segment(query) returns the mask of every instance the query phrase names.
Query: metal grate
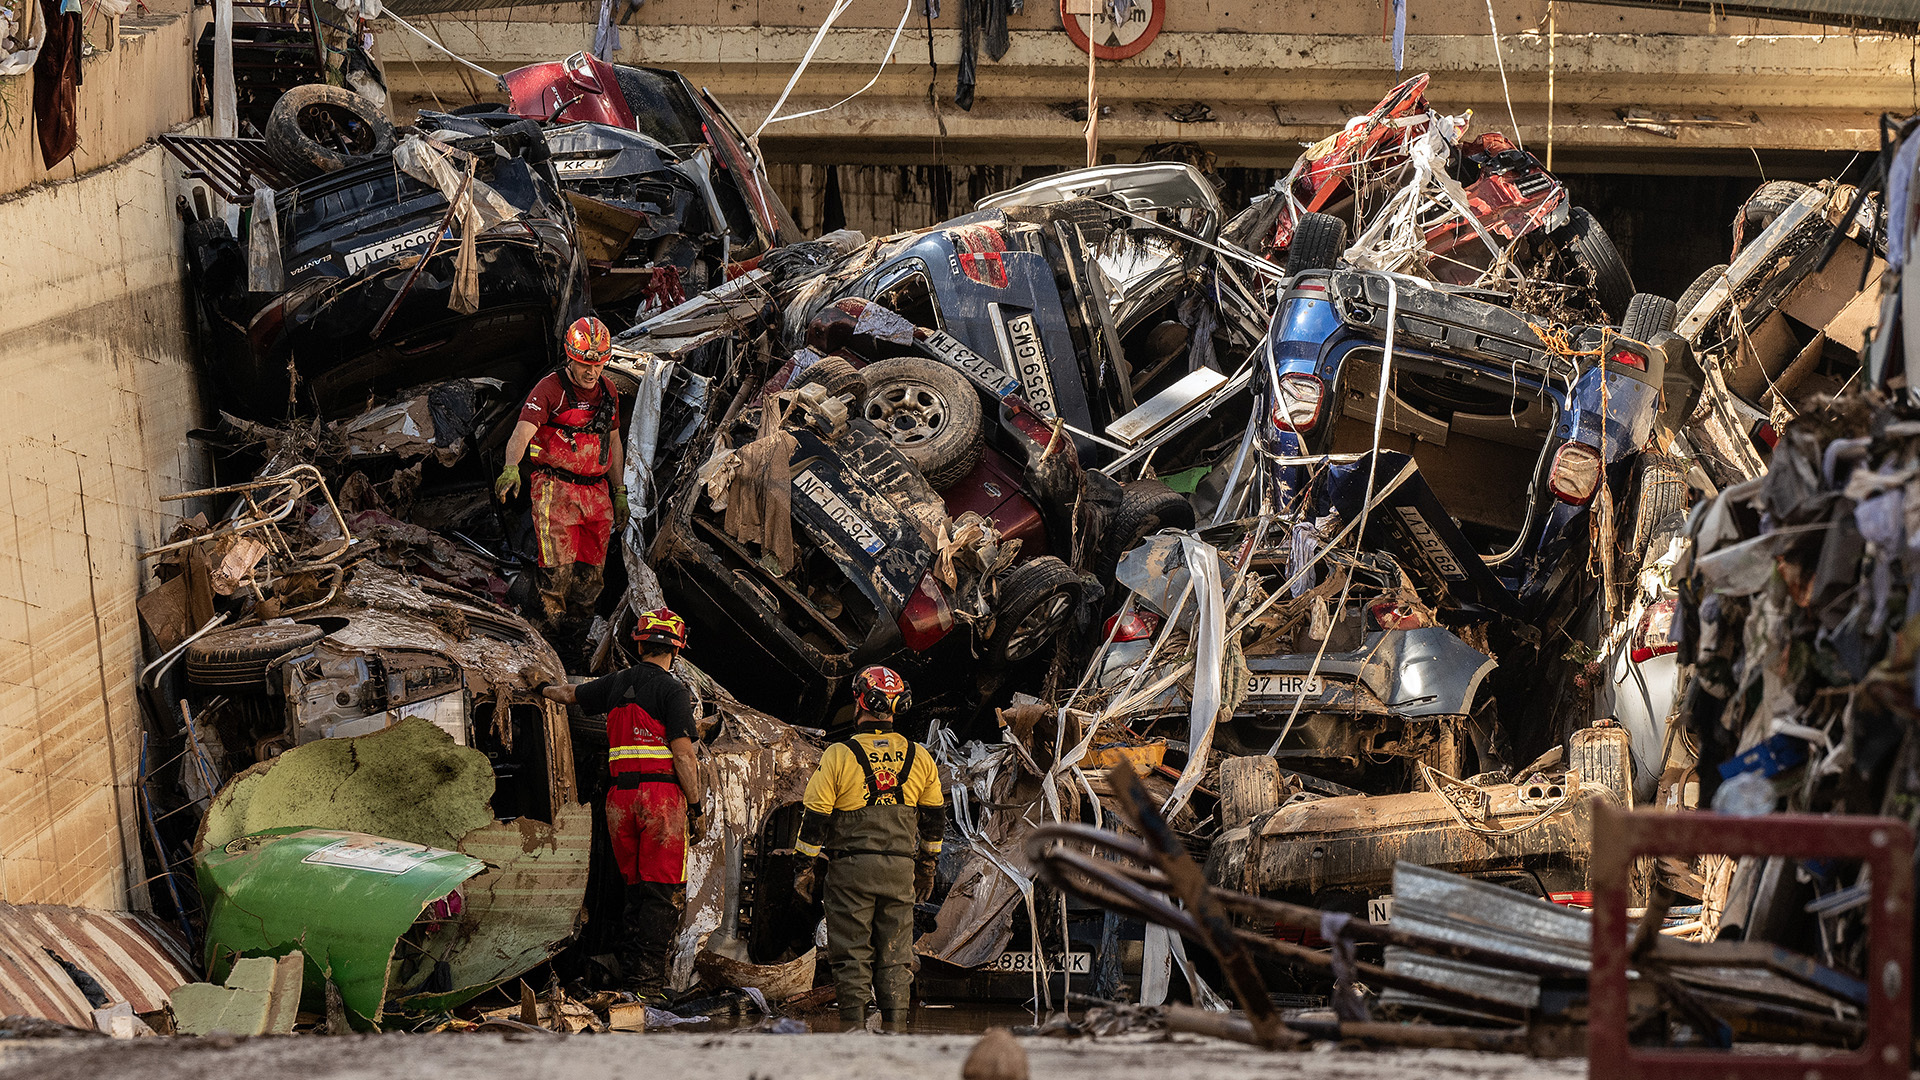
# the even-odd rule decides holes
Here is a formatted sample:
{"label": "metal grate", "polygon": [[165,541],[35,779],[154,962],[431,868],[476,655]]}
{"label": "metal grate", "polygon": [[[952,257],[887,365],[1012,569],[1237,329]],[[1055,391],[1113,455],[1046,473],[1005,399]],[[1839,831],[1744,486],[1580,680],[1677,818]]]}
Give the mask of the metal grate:
{"label": "metal grate", "polygon": [[159,143],[185,165],[189,176],[203,181],[224,199],[236,203],[250,201],[255,188],[263,185],[276,190],[292,186],[297,181],[267,154],[264,140],[171,134],[162,134],[157,138]]}

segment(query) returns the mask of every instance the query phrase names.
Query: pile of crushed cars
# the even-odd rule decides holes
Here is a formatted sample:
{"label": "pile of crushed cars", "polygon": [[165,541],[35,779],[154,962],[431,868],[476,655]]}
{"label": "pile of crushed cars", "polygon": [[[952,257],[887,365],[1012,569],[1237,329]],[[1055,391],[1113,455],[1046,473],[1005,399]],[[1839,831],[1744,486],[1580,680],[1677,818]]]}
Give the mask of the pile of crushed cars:
{"label": "pile of crushed cars", "polygon": [[[1274,190],[1236,213],[1192,166],[1158,161],[1061,173],[982,200],[972,213],[909,234],[802,239],[726,110],[676,74],[580,56],[507,74],[511,104],[424,113],[402,130],[343,88],[289,91],[258,139],[163,139],[221,201],[182,207],[217,428],[199,432],[233,482],[195,495],[220,506],[149,554],[159,584],[140,605],[157,657],[143,677],[153,735],[142,780],[159,899],[195,937],[213,980],[240,958],[305,951],[307,989],[363,1027],[440,1017],[545,962],[581,996],[609,979],[610,872],[595,821],[605,723],[544,702],[539,684],[622,667],[634,612],[669,603],[692,625],[688,664],[722,820],[693,851],[676,980],[809,1000],[819,913],[791,897],[800,785],[852,714],[847,682],[866,664],[894,666],[915,688],[905,724],[940,760],[953,817],[935,898],[920,912],[923,995],[1062,1002],[1075,986],[1102,999],[1238,1001],[1254,1042],[1379,1034],[1370,1014],[1441,1019],[1446,1041],[1540,1051],[1582,1037],[1600,819],[1637,806],[1680,811],[1794,784],[1832,801],[1847,768],[1906,758],[1905,741],[1860,735],[1868,715],[1906,716],[1899,497],[1914,435],[1882,405],[1826,403],[1861,377],[1891,236],[1873,199],[1840,184],[1762,186],[1733,225],[1732,256],[1677,300],[1639,293],[1604,230],[1524,148],[1433,108],[1420,75],[1306,153]],[[1710,1045],[1806,1030],[1861,1046],[1865,941],[1845,869],[1704,854],[1638,861],[1625,889],[1644,917],[1635,1039]],[[612,324],[633,512],[589,639],[548,642],[529,621],[531,552],[525,510],[488,498],[519,399],[555,362],[560,327],[590,311]],[[395,916],[378,927],[311,899],[331,875]],[[1787,918],[1814,873],[1821,923]],[[1702,954],[1740,931],[1773,951]],[[432,864],[432,889],[394,869]],[[1307,1010],[1276,1027],[1270,1000]]]}

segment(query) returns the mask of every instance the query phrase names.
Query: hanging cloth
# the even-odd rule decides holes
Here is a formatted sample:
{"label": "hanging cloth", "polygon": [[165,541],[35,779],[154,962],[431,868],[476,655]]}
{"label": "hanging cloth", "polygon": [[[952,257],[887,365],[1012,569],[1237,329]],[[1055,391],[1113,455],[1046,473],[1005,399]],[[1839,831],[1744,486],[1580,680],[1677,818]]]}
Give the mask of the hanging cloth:
{"label": "hanging cloth", "polygon": [[81,56],[82,34],[79,2],[75,0],[40,0],[41,13],[46,25],[44,44],[34,66],[33,108],[44,165],[48,170],[71,155],[77,144],[76,92],[81,80]]}
{"label": "hanging cloth", "polygon": [[970,111],[974,100],[979,39],[986,18],[985,7],[993,0],[960,0],[960,38],[961,50],[954,103],[964,110]]}

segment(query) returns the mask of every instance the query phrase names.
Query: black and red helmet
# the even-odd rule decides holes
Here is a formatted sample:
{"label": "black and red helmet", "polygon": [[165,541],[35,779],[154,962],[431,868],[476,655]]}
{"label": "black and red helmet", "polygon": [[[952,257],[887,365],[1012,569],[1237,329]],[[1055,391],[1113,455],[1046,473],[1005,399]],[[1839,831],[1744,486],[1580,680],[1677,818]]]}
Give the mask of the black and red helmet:
{"label": "black and red helmet", "polygon": [[861,710],[877,715],[894,716],[910,708],[911,698],[907,683],[898,673],[889,668],[877,665],[864,668],[853,677],[852,688],[855,700]]}
{"label": "black and red helmet", "polygon": [[639,642],[650,642],[685,649],[687,640],[687,626],[684,619],[667,607],[639,613],[632,637]]}

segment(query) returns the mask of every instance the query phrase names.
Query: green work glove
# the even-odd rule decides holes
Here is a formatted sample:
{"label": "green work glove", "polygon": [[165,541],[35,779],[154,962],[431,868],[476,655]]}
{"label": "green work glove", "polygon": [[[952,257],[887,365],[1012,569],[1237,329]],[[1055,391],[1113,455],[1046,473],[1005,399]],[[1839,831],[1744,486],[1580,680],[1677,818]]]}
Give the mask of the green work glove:
{"label": "green work glove", "polygon": [[521,477],[517,462],[506,466],[499,475],[494,486],[494,493],[497,500],[504,502],[509,498],[518,495],[521,485]]}
{"label": "green work glove", "polygon": [[614,522],[616,526],[624,526],[629,517],[629,500],[626,485],[613,485],[611,492]]}

